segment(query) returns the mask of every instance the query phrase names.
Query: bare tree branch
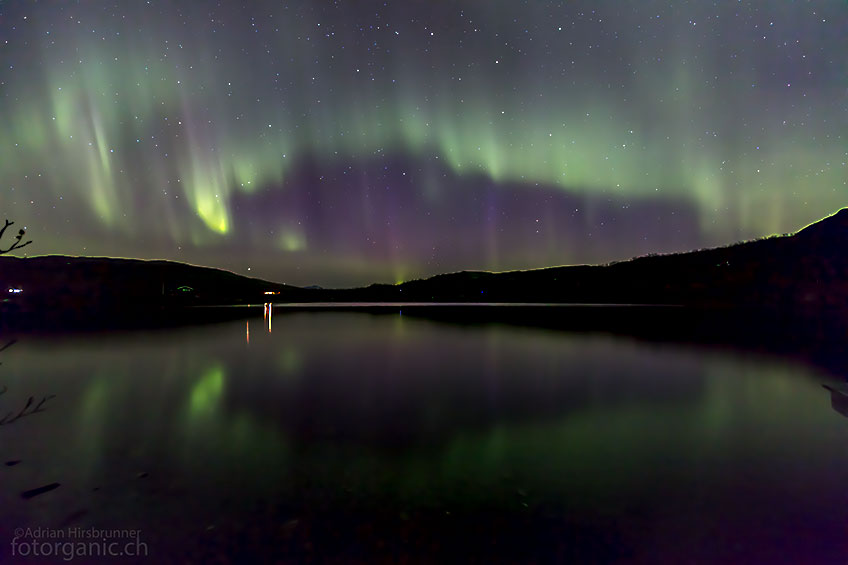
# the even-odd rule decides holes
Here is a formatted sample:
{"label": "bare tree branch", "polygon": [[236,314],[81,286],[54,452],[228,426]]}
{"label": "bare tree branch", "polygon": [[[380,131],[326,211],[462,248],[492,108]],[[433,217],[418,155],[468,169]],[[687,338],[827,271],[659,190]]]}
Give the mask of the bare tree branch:
{"label": "bare tree branch", "polygon": [[[0,248],[0,254],[8,253],[13,250],[22,248],[32,243],[32,240],[21,243],[26,231],[25,229],[20,229],[11,246],[5,249]],[[0,239],[2,238],[9,226],[15,224],[7,219],[6,218],[5,224],[0,230]]]}
{"label": "bare tree branch", "polygon": [[5,225],[0,230],[0,237],[1,239],[5,232],[8,227],[14,224],[14,222],[10,222],[7,218],[5,221]]}
{"label": "bare tree branch", "polygon": [[55,397],[55,395],[44,396],[33,408],[34,401],[34,397],[31,396],[24,407],[16,414],[9,412],[7,415],[0,419],[0,426],[10,424],[22,418],[36,413],[45,411],[44,404],[51,399]]}

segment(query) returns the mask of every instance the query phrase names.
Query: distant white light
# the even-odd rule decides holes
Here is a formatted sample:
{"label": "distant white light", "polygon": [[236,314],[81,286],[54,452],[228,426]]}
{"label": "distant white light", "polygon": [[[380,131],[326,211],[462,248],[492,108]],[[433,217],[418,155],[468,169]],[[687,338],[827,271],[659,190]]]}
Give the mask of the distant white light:
{"label": "distant white light", "polygon": [[8,291],[10,293],[16,294],[21,293],[23,292],[21,288],[9,288]]}

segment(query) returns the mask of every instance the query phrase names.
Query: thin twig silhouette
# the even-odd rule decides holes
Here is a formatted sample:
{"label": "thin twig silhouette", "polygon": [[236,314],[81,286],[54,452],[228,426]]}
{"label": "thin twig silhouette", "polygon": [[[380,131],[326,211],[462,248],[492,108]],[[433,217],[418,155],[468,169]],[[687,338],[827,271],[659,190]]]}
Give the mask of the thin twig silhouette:
{"label": "thin twig silhouette", "polygon": [[43,407],[46,402],[55,397],[55,395],[49,395],[42,397],[38,403],[34,405],[34,397],[30,396],[26,404],[17,414],[9,413],[0,420],[0,426],[10,424],[22,418],[36,413],[45,411]]}
{"label": "thin twig silhouette", "polygon": [[[49,400],[55,397],[55,395],[45,395],[36,404],[34,396],[30,396],[24,406],[17,413],[13,412],[8,413],[0,419],[0,426],[7,425],[16,421],[22,418],[36,413],[45,411],[44,406]],[[0,352],[5,350],[17,342],[17,339],[12,339],[0,348]],[[8,387],[4,385],[0,389],[0,395],[4,394],[8,391]],[[3,233],[0,230],[0,235]]]}
{"label": "thin twig silhouette", "polygon": [[[11,246],[5,249],[0,248],[0,254],[24,247],[32,243],[32,240],[27,241],[24,243],[22,243],[22,239],[26,232],[26,229],[20,229],[14,241]],[[6,219],[5,224],[0,230],[0,238],[2,238],[6,230],[15,223]]]}

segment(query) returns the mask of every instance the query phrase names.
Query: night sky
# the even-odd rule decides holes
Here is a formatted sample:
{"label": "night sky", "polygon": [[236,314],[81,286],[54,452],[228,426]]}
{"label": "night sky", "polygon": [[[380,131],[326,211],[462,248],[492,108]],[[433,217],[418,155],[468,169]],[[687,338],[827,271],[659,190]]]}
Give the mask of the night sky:
{"label": "night sky", "polygon": [[848,204],[848,4],[844,1],[523,1],[511,0],[441,1],[162,2],[158,1],[42,2],[0,1],[0,210],[35,241],[26,252],[175,259],[296,284],[348,285],[405,280],[460,269],[499,270],[624,259],[649,252],[680,251],[795,230]]}

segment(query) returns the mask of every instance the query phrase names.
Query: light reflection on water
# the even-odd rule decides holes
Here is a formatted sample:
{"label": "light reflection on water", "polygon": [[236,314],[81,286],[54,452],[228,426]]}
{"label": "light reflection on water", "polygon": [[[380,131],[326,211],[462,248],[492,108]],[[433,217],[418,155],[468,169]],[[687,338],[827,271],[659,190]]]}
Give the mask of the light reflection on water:
{"label": "light reflection on water", "polygon": [[[176,560],[175,547],[189,547],[193,556],[219,553],[231,557],[334,555],[369,558],[397,555],[488,555],[499,558],[634,560],[823,557],[843,556],[848,516],[844,483],[848,460],[848,422],[833,408],[823,382],[839,388],[839,382],[809,368],[766,358],[616,338],[495,325],[463,327],[394,315],[328,312],[273,312],[267,306],[262,320],[108,337],[26,338],[3,354],[0,377],[9,390],[0,407],[15,406],[31,395],[56,394],[47,410],[0,429],[0,461],[21,460],[17,466],[0,468],[0,525],[127,527],[141,529],[152,551]],[[21,492],[54,481],[63,486],[31,500],[21,500]]]}

